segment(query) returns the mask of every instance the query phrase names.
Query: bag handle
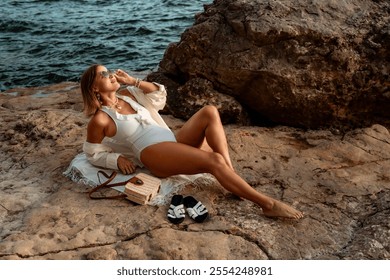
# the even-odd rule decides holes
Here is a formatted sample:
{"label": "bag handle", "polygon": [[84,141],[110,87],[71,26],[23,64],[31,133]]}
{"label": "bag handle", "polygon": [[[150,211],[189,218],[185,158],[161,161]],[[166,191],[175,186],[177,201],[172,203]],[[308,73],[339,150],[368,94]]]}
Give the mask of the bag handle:
{"label": "bag handle", "polygon": [[[130,181],[134,178],[132,178],[129,180],[122,182],[110,184],[110,182],[114,179],[118,172],[114,171],[113,171],[111,175],[109,175],[103,171],[100,170],[97,172],[98,174],[99,181],[101,184],[92,189],[88,192],[88,196],[92,199],[113,199],[124,198],[128,196],[125,194],[116,195],[112,196],[93,196],[92,194],[103,188],[112,188],[112,187],[125,185]],[[100,180],[99,174],[101,174],[105,177],[109,179],[103,183],[101,183]]]}

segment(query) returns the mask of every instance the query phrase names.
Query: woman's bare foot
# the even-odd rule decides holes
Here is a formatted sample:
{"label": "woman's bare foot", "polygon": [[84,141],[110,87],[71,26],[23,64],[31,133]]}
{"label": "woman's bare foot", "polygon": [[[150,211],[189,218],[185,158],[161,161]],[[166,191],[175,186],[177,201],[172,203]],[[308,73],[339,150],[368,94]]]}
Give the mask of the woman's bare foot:
{"label": "woman's bare foot", "polygon": [[272,209],[264,209],[263,207],[263,212],[265,216],[270,217],[278,217],[294,219],[299,219],[303,218],[303,213],[279,201],[275,200],[274,199]]}

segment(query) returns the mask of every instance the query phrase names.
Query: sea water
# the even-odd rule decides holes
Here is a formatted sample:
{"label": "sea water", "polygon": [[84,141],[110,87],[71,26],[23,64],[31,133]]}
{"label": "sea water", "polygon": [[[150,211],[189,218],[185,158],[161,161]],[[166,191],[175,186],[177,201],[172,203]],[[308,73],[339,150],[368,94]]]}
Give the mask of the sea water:
{"label": "sea water", "polygon": [[40,86],[65,81],[78,81],[81,74],[90,65],[96,63],[103,64],[110,68],[121,68],[131,72],[146,71],[153,71],[161,60],[165,50],[170,43],[179,41],[182,33],[194,23],[194,16],[198,13],[203,11],[203,4],[209,4],[213,0],[193,0],[189,1],[177,0],[26,0],[1,0],[0,10],[0,91],[16,87]]}

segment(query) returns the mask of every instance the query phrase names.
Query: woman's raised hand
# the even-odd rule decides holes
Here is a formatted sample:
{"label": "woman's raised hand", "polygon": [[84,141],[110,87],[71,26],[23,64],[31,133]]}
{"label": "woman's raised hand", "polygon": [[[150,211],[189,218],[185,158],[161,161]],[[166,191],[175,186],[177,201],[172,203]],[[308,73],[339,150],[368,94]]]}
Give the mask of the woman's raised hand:
{"label": "woman's raised hand", "polygon": [[134,85],[136,80],[135,78],[131,76],[127,73],[124,71],[120,69],[119,68],[116,72],[115,70],[115,76],[117,80],[120,84]]}

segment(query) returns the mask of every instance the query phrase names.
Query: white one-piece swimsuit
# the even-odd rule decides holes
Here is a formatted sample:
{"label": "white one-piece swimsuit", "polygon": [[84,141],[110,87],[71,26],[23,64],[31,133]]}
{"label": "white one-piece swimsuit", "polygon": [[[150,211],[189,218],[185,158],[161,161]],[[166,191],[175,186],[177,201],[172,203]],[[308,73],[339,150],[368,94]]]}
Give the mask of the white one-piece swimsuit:
{"label": "white one-piece swimsuit", "polygon": [[113,120],[116,126],[116,135],[110,138],[120,144],[128,146],[141,162],[140,155],[143,149],[151,145],[163,142],[176,142],[176,138],[171,130],[160,126],[157,123],[151,116],[148,110],[138,103],[126,96],[118,97],[128,103],[136,112],[135,114],[123,115],[119,113],[115,110],[106,106],[102,106],[101,110],[108,114]]}

